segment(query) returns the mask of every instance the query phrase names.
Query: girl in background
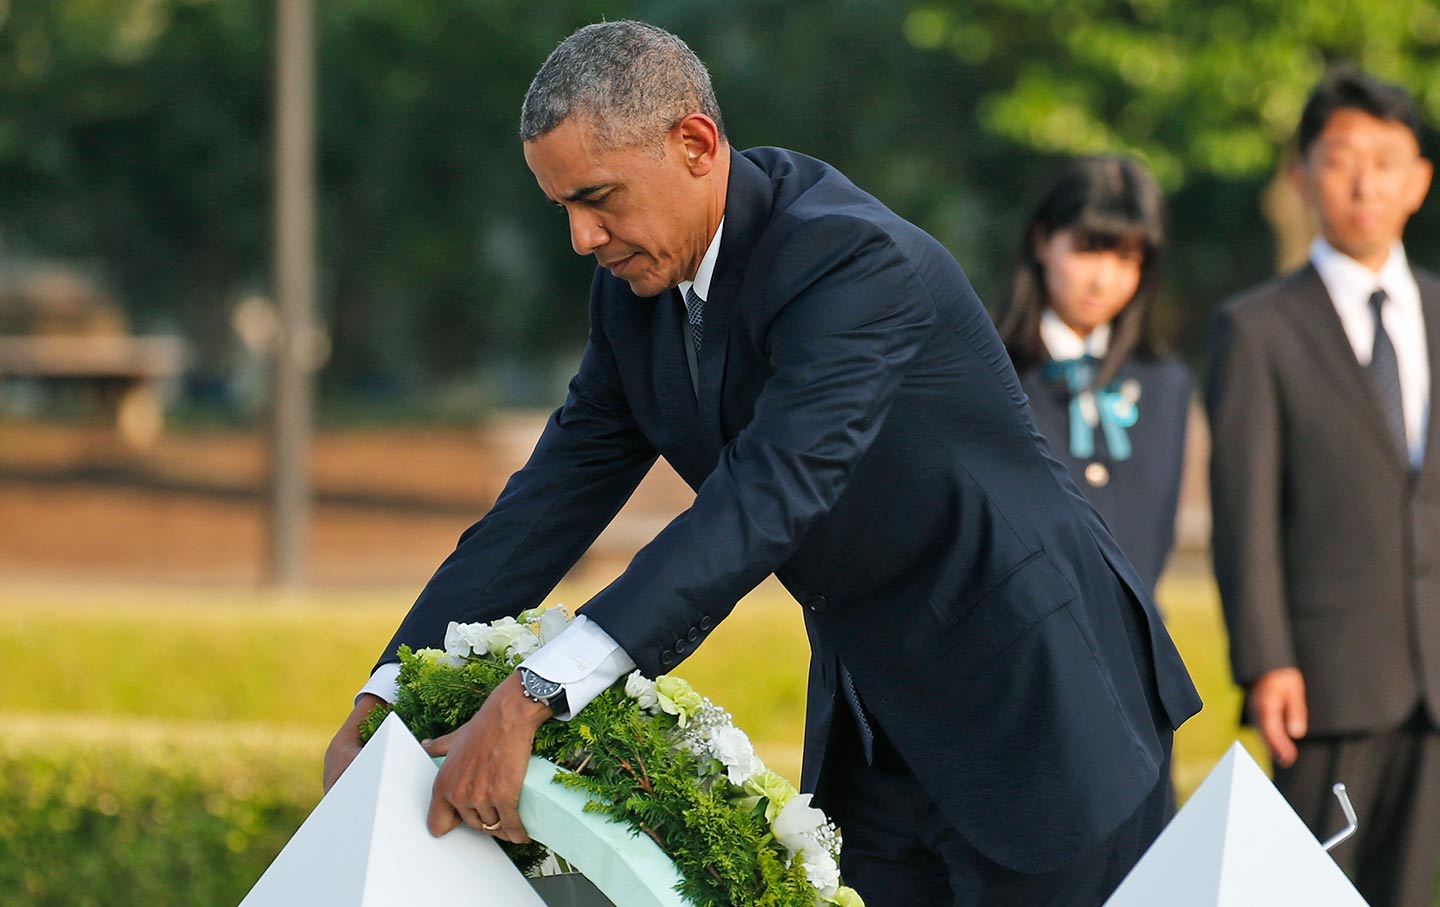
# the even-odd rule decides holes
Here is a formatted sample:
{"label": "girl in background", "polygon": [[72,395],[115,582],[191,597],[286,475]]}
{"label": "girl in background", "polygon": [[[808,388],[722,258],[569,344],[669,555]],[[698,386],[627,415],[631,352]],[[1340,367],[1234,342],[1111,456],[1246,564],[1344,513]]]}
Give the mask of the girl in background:
{"label": "girl in background", "polygon": [[1141,164],[1119,155],[1080,158],[1066,164],[1040,199],[1026,225],[1016,263],[1010,306],[1001,319],[1000,332],[1031,402],[1037,424],[1053,452],[1104,519],[1124,552],[1152,592],[1173,546],[1190,392],[1187,368],[1176,359],[1162,354],[1151,329],[1151,309],[1158,293],[1165,240],[1164,202],[1157,184]]}

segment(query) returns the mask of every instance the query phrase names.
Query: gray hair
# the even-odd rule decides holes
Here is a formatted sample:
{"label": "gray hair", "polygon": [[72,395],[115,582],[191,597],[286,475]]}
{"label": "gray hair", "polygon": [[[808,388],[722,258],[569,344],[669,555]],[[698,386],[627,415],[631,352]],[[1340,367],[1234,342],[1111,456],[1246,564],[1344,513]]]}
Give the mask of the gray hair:
{"label": "gray hair", "polygon": [[706,67],[680,38],[653,25],[632,19],[588,25],[576,31],[553,51],[532,80],[521,111],[520,138],[527,143],[548,133],[574,114],[589,117],[598,141],[607,148],[630,147],[657,140],[685,116],[699,112],[713,120],[724,138],[724,126]]}

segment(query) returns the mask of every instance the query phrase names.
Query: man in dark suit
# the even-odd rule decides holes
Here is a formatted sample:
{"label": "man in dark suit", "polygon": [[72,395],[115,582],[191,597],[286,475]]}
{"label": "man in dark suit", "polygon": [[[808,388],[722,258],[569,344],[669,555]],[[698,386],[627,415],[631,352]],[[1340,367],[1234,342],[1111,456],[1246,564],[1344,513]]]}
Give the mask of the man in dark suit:
{"label": "man in dark suit", "polygon": [[1352,70],[1329,76],[1308,99],[1298,130],[1297,185],[1322,226],[1307,266],[1225,303],[1217,317],[1207,395],[1213,432],[1214,559],[1229,628],[1234,678],[1245,688],[1247,717],[1259,728],[1275,759],[1277,784],[1318,835],[1330,835],[1345,823],[1329,789],[1335,780],[1346,783],[1359,815],[1359,834],[1334,854],[1372,905],[1430,905],[1440,853],[1440,548],[1440,451],[1427,427],[1440,373],[1440,280],[1408,265],[1400,235],[1428,191],[1432,168],[1421,156],[1415,104],[1402,90]]}
{"label": "man in dark suit", "polygon": [[[650,677],[676,668],[754,585],[773,572],[804,607],[813,653],[803,782],[846,830],[842,870],[870,904],[1100,903],[1162,827],[1171,733],[1200,703],[1141,582],[1058,464],[1044,453],[1004,348],[959,267],[940,245],[820,161],[780,149],[731,150],[704,66],[677,37],[639,22],[587,26],[561,44],[533,80],[521,118],[526,159],[543,193],[567,214],[574,251],[598,259],[590,300],[590,340],[564,405],[552,416],[530,460],[432,578],[382,657],[382,678],[398,644],[437,645],[449,621],[490,620],[536,604],[582,554],[661,454],[697,492],[694,503],[636,556],[624,574],[588,602],[568,630],[525,661],[469,723],[431,748],[449,754],[436,783],[430,828],[440,834],[463,821],[502,838],[524,840],[514,807],[535,727],[553,714],[565,719],[634,666]],[[326,755],[330,780],[355,752],[354,724],[374,700],[364,696]]]}

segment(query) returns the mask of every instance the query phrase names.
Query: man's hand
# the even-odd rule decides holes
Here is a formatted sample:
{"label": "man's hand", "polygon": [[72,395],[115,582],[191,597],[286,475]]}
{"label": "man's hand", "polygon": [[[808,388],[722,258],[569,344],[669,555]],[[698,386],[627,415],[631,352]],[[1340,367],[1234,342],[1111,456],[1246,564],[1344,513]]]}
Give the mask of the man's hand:
{"label": "man's hand", "polygon": [[325,754],[323,768],[323,791],[328,792],[361,750],[359,727],[376,706],[383,705],[385,701],[367,692],[358,698],[355,707],[332,739]]}
{"label": "man's hand", "polygon": [[1260,731],[1277,764],[1284,768],[1294,764],[1298,751],[1293,741],[1306,735],[1308,728],[1308,713],[1303,676],[1298,668],[1283,668],[1270,671],[1260,676],[1251,686],[1247,695],[1247,712],[1251,721]]}
{"label": "man's hand", "polygon": [[524,697],[517,672],[505,680],[487,699],[480,711],[465,724],[451,734],[422,743],[431,756],[446,756],[434,783],[428,826],[433,835],[442,836],[463,822],[482,832],[515,843],[526,843],[530,840],[518,817],[519,796],[537,728],[553,714],[550,708]]}

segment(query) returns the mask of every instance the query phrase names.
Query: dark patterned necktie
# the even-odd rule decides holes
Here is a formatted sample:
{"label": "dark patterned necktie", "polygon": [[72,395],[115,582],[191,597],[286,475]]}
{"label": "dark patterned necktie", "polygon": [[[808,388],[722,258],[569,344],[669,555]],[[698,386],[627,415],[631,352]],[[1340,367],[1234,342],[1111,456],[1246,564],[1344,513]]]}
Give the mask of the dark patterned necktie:
{"label": "dark patterned necktie", "polygon": [[693,286],[686,291],[685,302],[694,348],[697,358],[700,354],[702,339],[704,300],[697,295]]}
{"label": "dark patterned necktie", "polygon": [[861,699],[852,677],[842,661],[839,668],[842,690],[856,720],[864,756],[867,764],[874,765],[875,743],[875,733],[870,723],[867,710]]}
{"label": "dark patterned necktie", "polygon": [[1388,297],[1384,289],[1376,289],[1369,298],[1369,304],[1374,320],[1374,340],[1371,359],[1367,370],[1378,399],[1385,422],[1404,460],[1408,464],[1409,458],[1398,363],[1394,346],[1383,324],[1381,316],[1382,308]]}

